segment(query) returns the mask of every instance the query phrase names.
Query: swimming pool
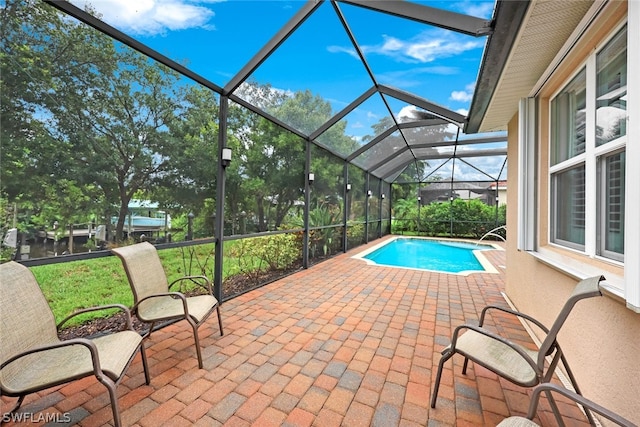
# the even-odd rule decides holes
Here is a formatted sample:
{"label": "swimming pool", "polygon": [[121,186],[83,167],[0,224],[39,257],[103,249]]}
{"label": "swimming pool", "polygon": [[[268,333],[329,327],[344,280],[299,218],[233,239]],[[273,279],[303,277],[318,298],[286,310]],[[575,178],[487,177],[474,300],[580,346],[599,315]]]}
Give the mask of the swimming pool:
{"label": "swimming pool", "polygon": [[465,275],[476,272],[497,273],[497,271],[482,254],[482,250],[497,249],[491,245],[474,243],[462,241],[450,241],[419,238],[407,238],[399,237],[383,243],[355,256],[355,258],[360,258],[371,264],[458,274]]}

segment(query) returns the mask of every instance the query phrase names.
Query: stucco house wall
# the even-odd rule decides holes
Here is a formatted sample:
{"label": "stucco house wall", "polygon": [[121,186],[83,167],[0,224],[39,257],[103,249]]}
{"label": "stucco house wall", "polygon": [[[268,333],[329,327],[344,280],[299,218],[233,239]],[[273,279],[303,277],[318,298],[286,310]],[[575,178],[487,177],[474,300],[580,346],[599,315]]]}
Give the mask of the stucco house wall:
{"label": "stucco house wall", "polygon": [[[518,226],[518,185],[511,185],[507,197],[507,204],[514,208],[507,210],[507,226],[509,237],[506,244],[507,254],[507,274],[506,295],[517,309],[532,315],[547,325],[551,324],[578,280],[574,271],[562,268],[562,258],[586,267],[585,273],[598,272],[611,279],[622,280],[625,275],[624,266],[581,254],[549,243],[549,100],[594,50],[597,45],[626,17],[627,2],[611,2],[611,6],[598,20],[544,86],[538,97],[536,206],[537,222],[536,238],[537,246],[536,251],[517,250]],[[604,296],[581,301],[575,307],[559,336],[559,341],[584,395],[640,425],[640,314],[627,306],[623,298],[606,291]],[[522,174],[517,160],[519,153],[519,117],[517,113],[508,123],[508,183],[516,183]],[[640,183],[627,182],[627,203],[637,203],[640,198]],[[544,251],[561,261],[556,266],[535,254]],[[637,159],[627,157],[628,168],[638,168]],[[639,144],[638,140],[630,137],[628,144]],[[625,263],[640,263],[625,256]],[[639,220],[637,218],[627,218],[626,222]],[[640,21],[634,17],[634,26]],[[632,10],[640,13],[640,7]]]}
{"label": "stucco house wall", "polygon": [[[640,425],[640,315],[627,308],[623,302],[610,295],[584,300],[577,304],[559,335],[559,340],[571,368],[584,395]],[[506,242],[507,258],[507,273],[506,295],[519,310],[532,315],[548,325],[552,323],[577,282],[575,278],[549,266],[528,253],[517,249],[516,239],[510,238]],[[514,117],[509,126],[509,140],[508,159],[518,159],[517,136],[518,119]],[[517,231],[516,209],[507,209],[507,228],[510,236],[515,236]],[[508,182],[516,182],[518,175],[518,165],[510,162],[508,172]],[[509,206],[517,206],[517,190],[513,186],[506,199]]]}

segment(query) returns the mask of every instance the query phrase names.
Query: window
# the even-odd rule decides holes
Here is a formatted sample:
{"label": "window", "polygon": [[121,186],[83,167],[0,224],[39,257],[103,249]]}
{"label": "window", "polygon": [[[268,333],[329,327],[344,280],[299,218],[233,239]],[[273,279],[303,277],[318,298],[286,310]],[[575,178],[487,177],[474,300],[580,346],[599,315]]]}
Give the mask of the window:
{"label": "window", "polygon": [[556,124],[553,128],[554,145],[552,152],[551,164],[554,165],[572,158],[585,152],[585,146],[586,132],[585,128],[586,120],[586,71],[584,68],[554,99],[551,106],[552,114]]}
{"label": "window", "polygon": [[598,165],[599,171],[598,175],[600,180],[599,191],[602,196],[600,200],[599,220],[598,247],[598,253],[606,257],[623,261],[624,247],[624,215],[625,207],[624,203],[625,183],[625,152],[621,151],[613,154],[601,157]]}
{"label": "window", "polygon": [[553,212],[555,220],[555,241],[577,249],[584,249],[585,239],[585,169],[584,164],[576,167],[556,173],[553,177],[552,200],[554,201]]}
{"label": "window", "polygon": [[615,140],[620,137],[626,135],[626,115],[627,81],[626,29],[622,29],[598,54],[596,59],[597,73],[596,114],[596,145],[601,146]]}
{"label": "window", "polygon": [[587,59],[585,67],[552,99],[550,107],[551,119],[550,181],[551,185],[551,241],[556,244],[578,250],[593,256],[598,256],[617,261],[624,261],[625,160],[627,115],[627,30],[626,25],[616,34],[596,53]]}

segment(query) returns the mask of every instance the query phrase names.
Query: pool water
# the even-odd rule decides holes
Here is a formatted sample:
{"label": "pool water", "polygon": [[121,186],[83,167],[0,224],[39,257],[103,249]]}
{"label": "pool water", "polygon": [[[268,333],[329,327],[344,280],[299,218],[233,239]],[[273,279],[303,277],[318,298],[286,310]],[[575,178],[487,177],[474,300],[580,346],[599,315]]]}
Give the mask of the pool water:
{"label": "pool water", "polygon": [[481,263],[477,255],[481,256],[479,251],[495,248],[493,246],[455,241],[444,241],[414,238],[397,238],[372,251],[361,256],[364,260],[381,265],[451,273],[466,274],[473,272],[488,272],[485,267],[488,263],[483,258]]}

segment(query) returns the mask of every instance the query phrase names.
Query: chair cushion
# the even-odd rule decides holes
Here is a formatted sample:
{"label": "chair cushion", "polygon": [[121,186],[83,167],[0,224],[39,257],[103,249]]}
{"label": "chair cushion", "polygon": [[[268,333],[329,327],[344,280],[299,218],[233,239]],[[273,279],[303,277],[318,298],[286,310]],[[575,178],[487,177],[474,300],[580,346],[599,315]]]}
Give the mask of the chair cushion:
{"label": "chair cushion", "polygon": [[517,416],[513,416],[504,420],[497,425],[497,427],[539,427],[538,425],[529,419]]}
{"label": "chair cushion", "polygon": [[58,340],[55,318],[46,299],[41,290],[31,270],[21,264],[11,261],[0,265],[0,362],[3,362],[13,356],[35,347],[41,346]]}
{"label": "chair cushion", "polygon": [[[472,330],[468,330],[459,336],[456,345],[457,352],[462,354],[479,364],[518,384],[525,386],[532,386],[538,383],[536,373],[523,357],[515,350],[502,342]],[[520,348],[530,355],[533,360],[537,360],[537,352],[518,346]]]}
{"label": "chair cushion", "polygon": [[[39,390],[50,386],[93,375],[93,367],[89,349],[85,346],[78,344],[53,349],[28,355],[13,362],[0,371],[0,377],[4,388],[10,393],[17,393]],[[142,337],[134,331],[122,331],[92,339],[97,348],[101,369],[115,382],[122,374],[141,343]]]}
{"label": "chair cushion", "polygon": [[[148,299],[138,306],[138,317],[142,320],[146,321],[165,320],[185,316],[182,300],[168,296]],[[187,297],[187,304],[190,316],[198,323],[210,313],[217,303],[216,298],[211,295],[199,295],[197,296]]]}
{"label": "chair cushion", "polygon": [[164,269],[155,247],[148,242],[138,243],[138,244],[113,248],[110,250],[120,258],[127,273],[129,283],[134,293],[136,302],[148,296],[160,293],[165,293],[168,289],[168,284]]}

